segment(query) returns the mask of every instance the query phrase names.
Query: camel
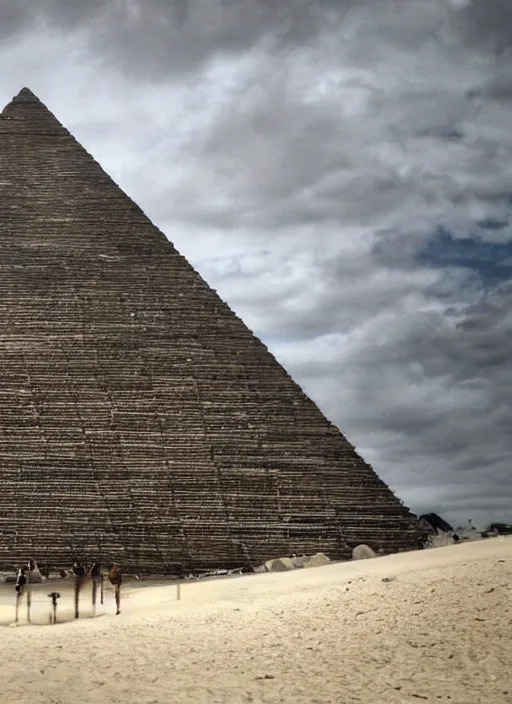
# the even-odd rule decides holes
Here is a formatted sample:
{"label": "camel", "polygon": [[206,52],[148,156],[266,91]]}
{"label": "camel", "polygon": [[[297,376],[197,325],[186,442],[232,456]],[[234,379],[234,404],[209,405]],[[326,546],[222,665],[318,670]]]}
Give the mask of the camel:
{"label": "camel", "polygon": [[43,576],[37,562],[34,559],[30,558],[27,563],[28,575],[29,582],[32,584],[38,584],[43,582]]}

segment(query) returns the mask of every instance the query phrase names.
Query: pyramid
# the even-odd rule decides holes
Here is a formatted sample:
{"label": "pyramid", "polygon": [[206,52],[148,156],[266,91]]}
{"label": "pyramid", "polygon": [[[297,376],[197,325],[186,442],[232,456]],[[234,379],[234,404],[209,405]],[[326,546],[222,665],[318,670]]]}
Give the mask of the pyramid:
{"label": "pyramid", "polygon": [[75,555],[86,561],[116,561],[141,574],[170,574],[233,567],[252,568],[275,556],[323,551],[333,559],[349,558],[352,547],[363,542],[384,553],[416,548],[425,530],[263,345],[32,92],[24,88],[0,114],[0,568],[8,569],[29,557],[67,567]]}

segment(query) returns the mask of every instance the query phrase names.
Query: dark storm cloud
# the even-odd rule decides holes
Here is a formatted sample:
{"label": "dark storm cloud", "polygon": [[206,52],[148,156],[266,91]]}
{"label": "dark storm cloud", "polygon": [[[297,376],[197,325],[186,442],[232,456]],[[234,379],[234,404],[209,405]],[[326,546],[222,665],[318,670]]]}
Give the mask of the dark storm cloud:
{"label": "dark storm cloud", "polygon": [[236,54],[246,52],[262,38],[267,38],[277,49],[302,45],[326,29],[342,21],[347,10],[355,4],[355,0],[283,0],[279,3],[272,0],[93,0],[87,3],[76,0],[44,0],[36,5],[28,0],[4,0],[1,10],[0,33],[6,37],[39,24],[88,33],[88,41],[102,54],[140,74],[163,77],[194,68],[216,53]]}
{"label": "dark storm cloud", "polygon": [[[323,36],[319,39],[320,24],[308,21],[311,43],[299,53],[263,54],[258,68],[225,103],[213,122],[192,133],[177,156],[186,169],[176,194],[175,216],[198,226],[283,228],[323,222],[392,228],[396,237],[411,230],[411,212],[415,214],[414,228],[425,238],[439,217],[461,219],[461,214],[475,198],[489,205],[484,217],[494,217],[512,190],[509,137],[503,145],[507,117],[500,104],[507,98],[506,66],[490,67],[483,56],[469,55],[461,46],[457,11],[447,2],[411,1],[403,5],[382,1],[345,7],[343,30],[322,26]],[[263,13],[254,36],[268,36],[280,26]],[[323,98],[304,99],[304,92],[314,91],[330,71],[341,73],[326,82]],[[236,6],[250,13],[261,4],[247,1]],[[201,31],[190,10],[188,18],[189,32]],[[321,17],[330,3],[310,4]],[[309,61],[308,80],[298,74]],[[211,33],[218,39],[217,50],[223,45],[222,33]],[[200,42],[207,54],[214,50],[212,44]],[[411,61],[418,51],[422,51],[423,61]],[[227,201],[216,196],[219,192],[231,194]],[[246,48],[251,45],[240,28]],[[181,57],[189,56],[183,48],[178,49]],[[326,37],[339,37],[330,45]],[[470,226],[470,214],[462,227]],[[238,33],[236,21],[230,28]],[[168,193],[161,196],[168,203]]]}
{"label": "dark storm cloud", "polygon": [[43,0],[35,4],[30,0],[3,0],[0,6],[0,37],[7,39],[12,38],[22,32],[30,31],[42,23],[47,23],[68,28],[76,28],[95,19],[98,13],[102,12],[108,5],[108,0],[89,0],[85,3],[67,0]]}
{"label": "dark storm cloud", "polygon": [[461,25],[464,36],[469,42],[477,46],[486,48],[498,54],[510,54],[512,47],[512,4],[507,0],[471,0],[461,13],[462,24]]}
{"label": "dark storm cloud", "polygon": [[[445,23],[452,22],[464,41],[487,47],[501,54],[509,51],[512,41],[512,7],[507,0],[474,0],[466,4],[444,0],[316,0],[140,0],[43,0],[35,4],[30,0],[3,0],[0,10],[0,36],[7,38],[42,25],[47,28],[60,27],[70,31],[89,32],[88,40],[98,52],[138,71],[151,71],[155,77],[193,68],[216,53],[244,53],[263,38],[268,39],[274,50],[300,48],[318,36],[338,31],[347,19],[364,28],[368,38],[380,43],[384,41],[400,50],[411,50],[427,42],[441,42],[445,24],[439,22],[439,11],[444,12]],[[362,64],[370,63],[376,58],[371,45],[352,42],[349,51],[350,58]],[[409,11],[405,26],[400,16],[407,7]]]}

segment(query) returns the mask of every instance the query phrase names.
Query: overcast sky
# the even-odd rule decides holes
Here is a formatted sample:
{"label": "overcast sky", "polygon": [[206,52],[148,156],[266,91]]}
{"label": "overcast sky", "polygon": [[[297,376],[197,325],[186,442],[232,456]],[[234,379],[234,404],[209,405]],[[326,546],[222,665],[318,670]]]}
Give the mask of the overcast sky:
{"label": "overcast sky", "polygon": [[435,510],[454,522],[512,519],[512,2],[508,0],[132,0],[0,0],[0,103],[4,105],[24,86],[31,87],[265,343],[312,398],[413,511]]}

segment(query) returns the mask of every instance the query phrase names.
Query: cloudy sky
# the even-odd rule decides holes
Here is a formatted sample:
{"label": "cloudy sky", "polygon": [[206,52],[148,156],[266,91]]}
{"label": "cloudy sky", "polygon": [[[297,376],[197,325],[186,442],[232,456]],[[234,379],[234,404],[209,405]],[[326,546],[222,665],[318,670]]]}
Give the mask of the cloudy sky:
{"label": "cloudy sky", "polygon": [[414,511],[435,510],[456,522],[512,519],[512,7],[510,0],[80,0],[0,0],[0,102],[3,106],[26,84],[41,98],[275,354],[321,408]]}

